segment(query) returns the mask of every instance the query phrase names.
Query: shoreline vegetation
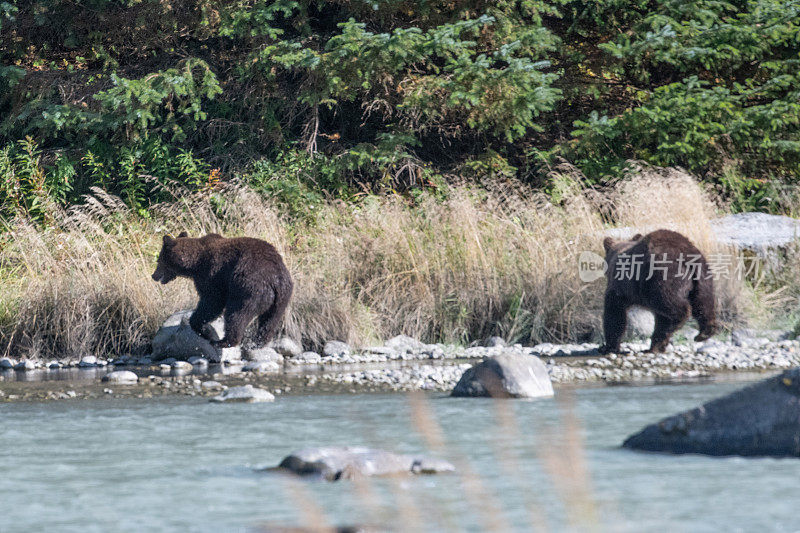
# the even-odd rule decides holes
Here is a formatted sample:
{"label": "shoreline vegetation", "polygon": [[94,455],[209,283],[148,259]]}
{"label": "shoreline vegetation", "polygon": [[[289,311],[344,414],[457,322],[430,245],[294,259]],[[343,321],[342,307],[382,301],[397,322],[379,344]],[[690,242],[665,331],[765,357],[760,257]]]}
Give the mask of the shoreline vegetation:
{"label": "shoreline vegetation", "polygon": [[[578,253],[600,250],[605,229],[612,227],[670,227],[686,234],[707,254],[718,253],[707,222],[718,214],[757,211],[791,215],[800,212],[797,178],[800,167],[799,51],[800,13],[794,4],[773,0],[738,3],[665,1],[642,3],[550,1],[451,4],[410,3],[216,1],[0,2],[0,354],[29,358],[140,355],[164,318],[195,303],[187,281],[163,289],[150,281],[158,241],[164,233],[250,235],[276,244],[298,284],[284,332],[314,350],[332,338],[363,345],[404,333],[425,342],[470,343],[493,335],[524,344],[590,341],[599,338],[601,282],[584,283],[575,275]],[[795,261],[788,258],[780,270],[717,283],[721,321],[729,329],[743,324],[794,326],[800,289]]]}
{"label": "shoreline vegetation", "polygon": [[[94,189],[83,204],[66,209],[48,206],[48,225],[20,217],[7,219],[1,232],[0,267],[4,281],[0,293],[0,350],[4,355],[32,359],[94,356],[109,357],[147,353],[149,340],[167,316],[176,310],[192,308],[197,298],[188,280],[162,287],[150,279],[162,234],[184,231],[195,237],[214,231],[228,236],[245,235],[266,239],[282,252],[295,282],[295,292],[283,333],[300,341],[306,349],[317,349],[333,338],[361,347],[404,333],[421,341],[466,344],[495,335],[514,343],[532,345],[542,342],[590,342],[599,340],[604,280],[584,284],[578,276],[578,257],[584,250],[602,254],[602,239],[609,227],[669,227],[685,233],[706,254],[725,252],[714,243],[708,220],[726,211],[712,191],[681,170],[639,166],[612,187],[601,190],[585,186],[572,168],[550,176],[559,185],[558,201],[510,182],[452,185],[414,195],[365,195],[352,202],[326,199],[300,215],[241,181],[219,183],[202,191],[160,187],[172,199],[152,206],[145,217],[105,190]],[[800,288],[795,261],[787,260],[778,272],[760,272],[746,279],[731,272],[716,283],[720,319],[728,330],[738,326],[777,323],[792,329]]]}

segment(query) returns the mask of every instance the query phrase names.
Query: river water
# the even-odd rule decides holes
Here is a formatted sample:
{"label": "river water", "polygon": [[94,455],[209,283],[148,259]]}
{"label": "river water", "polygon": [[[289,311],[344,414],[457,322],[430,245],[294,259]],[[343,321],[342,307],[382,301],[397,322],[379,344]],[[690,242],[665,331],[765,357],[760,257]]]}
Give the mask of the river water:
{"label": "river water", "polygon": [[[274,403],[218,405],[197,398],[80,400],[42,403],[30,402],[0,404],[0,502],[0,531],[257,531],[268,525],[370,524],[397,530],[462,531],[598,530],[603,531],[798,531],[800,463],[797,459],[757,459],[654,455],[620,449],[623,438],[647,424],[740,387],[743,383],[719,383],[559,389],[556,400],[508,401],[380,394],[279,397]],[[408,453],[431,453],[457,464],[458,474],[335,482],[304,480],[257,471],[276,464],[292,450],[315,445],[371,445]]]}

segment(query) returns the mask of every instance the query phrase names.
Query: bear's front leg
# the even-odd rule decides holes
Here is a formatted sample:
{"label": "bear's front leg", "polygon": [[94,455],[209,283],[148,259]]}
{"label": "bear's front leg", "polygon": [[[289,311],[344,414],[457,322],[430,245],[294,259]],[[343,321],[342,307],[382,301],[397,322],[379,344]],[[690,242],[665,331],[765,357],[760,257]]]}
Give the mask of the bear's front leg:
{"label": "bear's front leg", "polygon": [[214,320],[222,314],[224,307],[224,303],[212,298],[201,298],[195,310],[189,319],[189,323],[193,331],[199,335],[205,338],[203,330],[205,325]]}
{"label": "bear's front leg", "polygon": [[223,339],[217,342],[211,344],[218,348],[225,348],[234,347],[240,345],[243,339],[246,329],[249,324],[255,317],[257,313],[245,302],[229,300],[225,307],[224,320],[225,318],[225,335]]}
{"label": "bear's front leg", "polygon": [[605,344],[599,348],[599,354],[619,353],[621,340],[625,330],[627,322],[626,306],[620,297],[609,290],[605,296],[603,321]]}

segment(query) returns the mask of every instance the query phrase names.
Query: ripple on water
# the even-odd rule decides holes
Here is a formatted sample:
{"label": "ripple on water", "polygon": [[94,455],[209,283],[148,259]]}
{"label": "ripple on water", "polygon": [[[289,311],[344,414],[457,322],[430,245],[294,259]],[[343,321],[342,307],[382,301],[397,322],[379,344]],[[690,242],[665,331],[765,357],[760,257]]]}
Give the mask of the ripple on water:
{"label": "ripple on water", "polygon": [[[116,400],[5,404],[0,407],[0,448],[7,452],[0,470],[0,494],[4,494],[0,530],[117,531],[165,530],[182,531],[242,530],[264,523],[304,523],[311,505],[335,523],[413,524],[412,507],[429,531],[477,528],[490,519],[522,530],[529,529],[532,516],[556,531],[575,523],[583,490],[603,527],[626,531],[665,529],[701,531],[788,529],[796,524],[795,494],[800,465],[796,460],[720,458],[642,454],[618,448],[624,438],[649,423],[742,386],[740,382],[627,387],[601,387],[559,391],[556,399],[522,402],[425,396],[427,405],[447,443],[443,456],[460,467],[462,474],[338,483],[301,482],[289,477],[255,472],[260,468],[274,465],[295,449],[323,445],[362,445],[382,447],[401,453],[428,452],[413,413],[420,412],[405,395],[353,395],[281,397],[275,403],[211,405],[205,399],[172,397],[155,400]],[[575,475],[575,449],[568,443],[578,438],[582,443],[590,477]],[[560,420],[565,411],[573,413],[580,426],[571,427]],[[465,465],[479,476],[478,486],[463,476]]]}

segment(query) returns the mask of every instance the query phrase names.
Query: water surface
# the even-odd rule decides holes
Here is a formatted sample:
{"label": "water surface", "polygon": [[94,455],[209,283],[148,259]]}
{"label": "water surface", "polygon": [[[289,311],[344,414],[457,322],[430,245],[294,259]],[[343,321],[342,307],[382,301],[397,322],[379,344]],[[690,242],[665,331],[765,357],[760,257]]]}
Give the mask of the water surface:
{"label": "water surface", "polygon": [[[196,398],[83,400],[0,405],[0,446],[5,456],[0,466],[0,531],[252,531],[264,524],[312,525],[315,518],[333,524],[365,523],[427,531],[478,530],[579,530],[593,522],[600,530],[745,531],[798,531],[800,461],[793,459],[756,459],[653,455],[619,449],[623,439],[646,424],[742,386],[741,382],[704,384],[582,388],[558,391],[559,400],[496,401],[424,395],[422,402],[411,402],[407,395],[349,395],[280,397],[272,404],[218,405]],[[333,483],[306,481],[257,472],[257,468],[274,465],[294,449],[318,445],[371,445],[409,453],[427,452],[442,437],[447,445],[441,456],[459,465],[460,474]]]}

